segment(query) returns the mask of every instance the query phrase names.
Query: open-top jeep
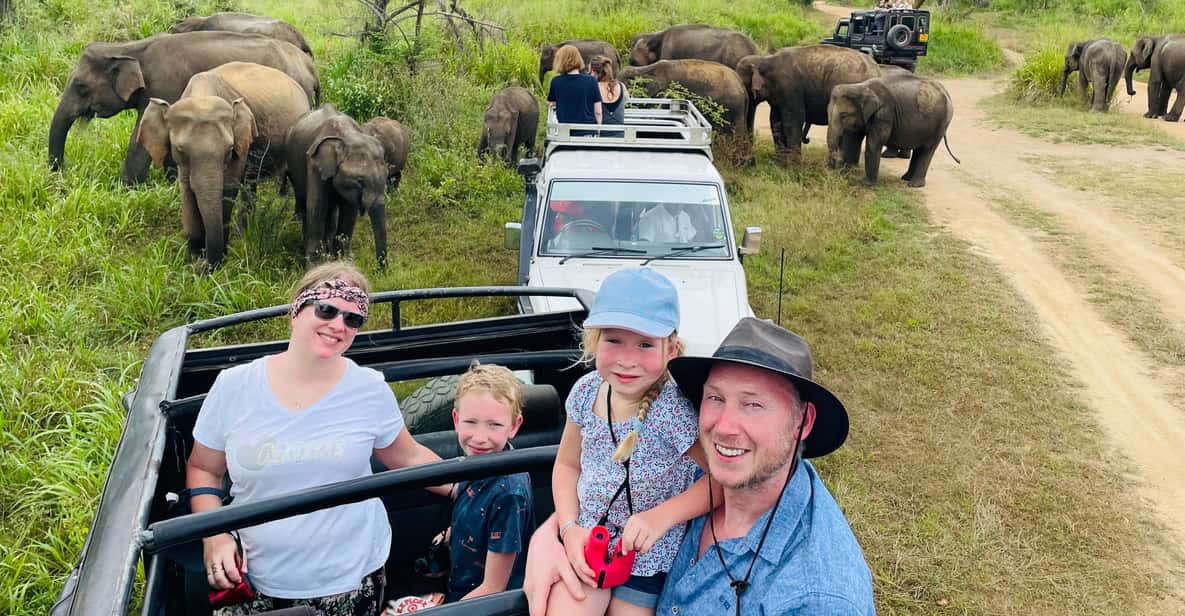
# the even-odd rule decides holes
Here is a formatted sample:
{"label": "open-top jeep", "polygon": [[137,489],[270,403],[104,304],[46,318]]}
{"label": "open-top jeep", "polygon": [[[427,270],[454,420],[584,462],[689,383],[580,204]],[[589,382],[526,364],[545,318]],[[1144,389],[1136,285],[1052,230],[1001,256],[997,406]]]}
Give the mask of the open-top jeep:
{"label": "open-top jeep", "polygon": [[[682,99],[635,99],[626,102],[624,126],[548,123],[544,160],[523,159],[518,168],[527,181],[521,222],[506,223],[506,247],[519,250],[518,283],[525,286],[597,289],[606,276],[622,268],[646,265],[667,276],[678,290],[681,315],[680,333],[690,353],[710,355],[741,317],[752,316],[742,258],[759,250],[761,228],[747,227],[739,247],[734,239],[732,218],[723,179],[713,164],[711,126],[692,103]],[[521,297],[524,313],[573,308],[570,299],[538,296]]]}
{"label": "open-top jeep", "polygon": [[849,18],[840,19],[832,36],[823,39],[822,43],[851,48],[871,55],[877,63],[899,66],[911,71],[915,69],[918,57],[926,55],[930,28],[930,11],[923,10],[894,8],[854,11]]}
{"label": "open-top jeep", "polygon": [[[383,314],[388,304],[393,318],[387,328],[361,330],[346,355],[361,365],[379,370],[389,383],[463,373],[473,360],[503,365],[529,376],[530,384],[524,386],[524,422],[509,451],[463,459],[453,430],[412,435],[445,459],[438,463],[390,471],[372,458],[373,475],[247,503],[232,503],[215,510],[190,515],[184,498],[186,460],[193,445],[192,430],[203,399],[220,371],[285,349],[286,341],[272,341],[190,349],[191,340],[203,334],[288,315],[288,306],[276,306],[193,323],[167,331],[150,347],[136,390],[124,400],[129,414],[82,551],[51,613],[57,616],[126,614],[135,602],[144,616],[210,614],[200,538],[333,506],[381,497],[392,527],[390,556],[386,564],[387,599],[423,591],[423,582],[414,574],[413,563],[448,521],[448,500],[422,490],[426,486],[520,472],[531,474],[536,520],[542,520],[553,511],[550,482],[557,446],[566,420],[562,402],[585,369],[577,366],[580,329],[593,295],[582,290],[509,287],[486,287],[385,292],[372,295],[372,308]],[[513,298],[525,295],[565,299],[564,309],[522,314],[507,300],[498,315],[451,323],[405,326],[400,312],[408,303],[452,298]],[[512,590],[431,609],[432,614],[500,615],[527,614],[524,593]],[[142,587],[134,583],[141,563],[145,574]],[[316,540],[312,537],[293,537],[293,541]]]}

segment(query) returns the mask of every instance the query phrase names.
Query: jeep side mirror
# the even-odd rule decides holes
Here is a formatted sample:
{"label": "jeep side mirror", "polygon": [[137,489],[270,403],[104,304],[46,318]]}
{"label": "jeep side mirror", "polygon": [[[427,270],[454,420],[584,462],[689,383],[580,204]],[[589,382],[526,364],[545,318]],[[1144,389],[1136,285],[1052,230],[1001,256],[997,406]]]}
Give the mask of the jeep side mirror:
{"label": "jeep side mirror", "polygon": [[739,252],[743,261],[744,256],[758,254],[760,250],[762,231],[761,227],[746,227],[744,233]]}
{"label": "jeep side mirror", "polygon": [[506,222],[504,229],[504,247],[508,249],[518,250],[520,246],[521,236],[521,223],[517,222]]}
{"label": "jeep side mirror", "polygon": [[538,158],[525,158],[519,160],[516,170],[518,174],[522,176],[529,182],[535,178],[541,170],[542,167]]}

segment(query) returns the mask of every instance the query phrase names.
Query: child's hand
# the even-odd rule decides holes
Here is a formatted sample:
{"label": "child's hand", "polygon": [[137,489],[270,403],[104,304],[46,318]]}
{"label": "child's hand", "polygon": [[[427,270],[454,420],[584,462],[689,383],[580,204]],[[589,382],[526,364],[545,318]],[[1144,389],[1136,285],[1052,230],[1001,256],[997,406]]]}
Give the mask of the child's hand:
{"label": "child's hand", "polygon": [[595,587],[594,573],[587,563],[584,553],[591,531],[578,525],[575,525],[568,529],[562,539],[565,552],[577,575],[584,584]]}
{"label": "child's hand", "polygon": [[670,530],[671,525],[662,516],[657,514],[655,508],[647,511],[636,513],[628,519],[622,532],[621,547],[623,553],[633,550],[643,553],[651,549],[656,542]]}

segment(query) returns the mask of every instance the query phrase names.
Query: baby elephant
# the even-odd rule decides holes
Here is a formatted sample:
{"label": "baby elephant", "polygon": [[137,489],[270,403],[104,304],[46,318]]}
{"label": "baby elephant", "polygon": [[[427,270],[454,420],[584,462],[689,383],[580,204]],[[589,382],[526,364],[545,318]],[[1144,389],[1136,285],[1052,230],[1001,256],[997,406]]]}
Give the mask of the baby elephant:
{"label": "baby elephant", "polygon": [[303,222],[305,253],[311,263],[328,254],[348,253],[358,213],[368,214],[373,228],[376,259],[380,267],[386,267],[387,255],[385,200],[388,177],[388,165],[385,150],[379,140],[368,134],[351,118],[327,104],[301,117],[288,133],[288,169],[296,199],[297,214]]}
{"label": "baby elephant", "polygon": [[860,141],[865,141],[865,163],[866,183],[873,186],[877,181],[882,150],[885,146],[913,150],[907,173],[902,177],[910,187],[924,187],[927,172],[939,143],[945,141],[945,134],[953,116],[953,104],[947,91],[937,80],[919,77],[908,72],[894,72],[888,75],[853,84],[841,84],[832,88],[828,109],[828,144],[831,162],[849,166],[858,163]]}
{"label": "baby elephant", "polygon": [[182,206],[182,224],[191,255],[197,257],[204,248],[207,260],[212,265],[218,264],[224,254],[231,209],[242,181],[247,181],[250,191],[261,177],[284,174],[286,140],[289,128],[309,109],[306,93],[297,82],[280,70],[252,63],[232,62],[193,76],[179,99],[172,105],[155,97],[148,104],[135,137],[159,167],[170,154],[177,163]]}
{"label": "baby elephant", "polygon": [[523,145],[528,156],[534,153],[539,112],[539,103],[527,89],[517,86],[512,86],[495,93],[484,114],[484,125],[477,149],[477,154],[479,158],[491,152],[497,157],[502,159],[508,164],[514,164],[518,146]]}
{"label": "baby elephant", "polygon": [[[1059,88],[1059,94],[1064,94],[1070,73],[1078,70],[1080,93],[1084,102],[1090,104],[1091,111],[1106,112],[1115,90],[1122,78],[1127,56],[1122,45],[1109,39],[1096,39],[1087,41],[1071,43],[1067,50]],[[1093,101],[1088,97],[1087,84],[1093,86]]]}
{"label": "baby elephant", "polygon": [[388,169],[388,189],[396,189],[401,181],[402,172],[408,159],[409,145],[406,131],[400,122],[381,116],[377,116],[362,126],[363,131],[379,140],[383,147]]}

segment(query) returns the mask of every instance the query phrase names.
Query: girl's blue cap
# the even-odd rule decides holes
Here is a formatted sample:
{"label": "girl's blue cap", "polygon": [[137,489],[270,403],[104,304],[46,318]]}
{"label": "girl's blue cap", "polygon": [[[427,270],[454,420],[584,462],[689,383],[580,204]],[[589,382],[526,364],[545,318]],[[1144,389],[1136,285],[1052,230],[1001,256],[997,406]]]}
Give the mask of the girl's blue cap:
{"label": "girl's blue cap", "polygon": [[672,281],[649,267],[622,269],[606,277],[602,283],[588,316],[584,323],[584,328],[623,328],[651,337],[667,337],[675,331],[679,323],[678,295]]}

